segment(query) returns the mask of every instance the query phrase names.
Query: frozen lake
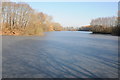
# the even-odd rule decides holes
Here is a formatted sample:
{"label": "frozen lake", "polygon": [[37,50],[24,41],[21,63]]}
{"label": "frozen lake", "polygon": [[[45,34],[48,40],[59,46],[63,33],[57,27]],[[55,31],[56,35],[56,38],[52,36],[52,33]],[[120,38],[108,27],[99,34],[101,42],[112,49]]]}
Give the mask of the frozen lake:
{"label": "frozen lake", "polygon": [[118,38],[117,36],[92,34],[84,32],[76,31],[73,32],[69,31],[63,31],[61,32],[46,32],[46,35],[44,36],[3,36],[2,39],[2,59],[3,65],[2,63],[3,68],[2,77],[5,78],[117,78],[118,76]]}

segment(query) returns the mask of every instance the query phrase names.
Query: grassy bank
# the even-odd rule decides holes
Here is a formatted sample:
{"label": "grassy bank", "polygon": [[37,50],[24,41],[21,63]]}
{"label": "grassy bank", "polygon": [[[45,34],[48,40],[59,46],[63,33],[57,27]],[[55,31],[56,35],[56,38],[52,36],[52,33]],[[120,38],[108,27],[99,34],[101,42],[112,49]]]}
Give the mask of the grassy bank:
{"label": "grassy bank", "polygon": [[109,34],[113,35],[120,36],[120,35],[119,32],[120,34],[119,30],[120,32],[120,27],[118,26],[113,27],[109,27],[97,26],[93,26],[91,30],[93,33],[94,34]]}
{"label": "grassy bank", "polygon": [[43,32],[39,32],[39,33],[32,32],[28,33],[27,31],[19,29],[11,29],[13,30],[6,28],[1,30],[0,31],[0,35],[9,35],[22,36],[27,36],[36,35],[43,36],[45,34]]}

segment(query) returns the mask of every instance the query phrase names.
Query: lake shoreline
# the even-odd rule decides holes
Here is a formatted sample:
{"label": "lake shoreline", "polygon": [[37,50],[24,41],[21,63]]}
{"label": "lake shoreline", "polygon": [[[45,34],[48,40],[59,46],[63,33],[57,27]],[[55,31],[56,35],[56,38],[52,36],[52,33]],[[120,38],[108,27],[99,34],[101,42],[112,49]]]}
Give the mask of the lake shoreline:
{"label": "lake shoreline", "polygon": [[93,32],[90,34],[96,34],[107,35],[116,36],[120,36],[118,35],[117,35],[109,33],[99,32],[87,31],[81,30],[84,32]]}
{"label": "lake shoreline", "polygon": [[[34,34],[22,34],[18,32],[14,32],[14,31],[10,33],[6,32],[0,31],[0,35],[3,36],[45,36],[45,33],[44,35],[45,32],[39,32],[41,33],[36,35]],[[96,34],[97,35],[98,34],[105,35],[118,36],[119,38],[119,35],[115,35],[108,33],[95,32],[89,31],[80,31],[83,32],[92,32],[89,34]],[[77,31],[73,31],[71,32],[75,32]],[[67,31],[66,30],[66,32],[67,32]],[[79,32],[79,31],[78,30],[78,32]]]}
{"label": "lake shoreline", "polygon": [[0,35],[3,36],[42,36],[46,35],[42,32],[39,33],[41,34],[23,34],[19,32],[13,31],[6,32],[2,31],[0,31]]}
{"label": "lake shoreline", "polygon": [[92,32],[92,34],[96,34],[107,35],[116,36],[120,36],[118,35],[114,35],[110,33],[106,33],[96,32]]}

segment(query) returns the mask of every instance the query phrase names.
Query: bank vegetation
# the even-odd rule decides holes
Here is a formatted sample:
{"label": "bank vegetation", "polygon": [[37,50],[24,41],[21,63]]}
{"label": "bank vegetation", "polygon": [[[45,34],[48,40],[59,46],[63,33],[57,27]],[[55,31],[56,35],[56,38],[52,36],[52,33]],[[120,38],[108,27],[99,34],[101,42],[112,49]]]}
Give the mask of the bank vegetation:
{"label": "bank vegetation", "polygon": [[1,12],[0,15],[0,20],[1,18],[0,23],[1,27],[0,32],[2,35],[41,35],[44,33],[42,32],[53,31],[60,31],[62,30],[62,26],[58,23],[53,21],[53,20],[52,16],[50,16],[42,12],[39,12],[31,8],[28,4],[24,3],[7,2],[6,2],[2,2]]}
{"label": "bank vegetation", "polygon": [[120,31],[119,18],[117,17],[112,16],[114,17],[105,17],[94,19],[92,20],[90,24],[91,24],[92,27],[91,30],[93,33],[108,34],[116,35],[120,36],[119,31]]}

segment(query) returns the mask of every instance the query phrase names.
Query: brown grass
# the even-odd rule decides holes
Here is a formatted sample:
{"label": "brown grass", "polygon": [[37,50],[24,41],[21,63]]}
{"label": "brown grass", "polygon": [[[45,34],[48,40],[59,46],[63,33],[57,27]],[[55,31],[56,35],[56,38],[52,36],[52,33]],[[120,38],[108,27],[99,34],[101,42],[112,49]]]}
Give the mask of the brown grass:
{"label": "brown grass", "polygon": [[[41,32],[38,33],[40,34],[30,33],[26,33],[26,30],[18,29],[12,29],[12,30],[8,28],[3,28],[5,29],[0,30],[0,35],[9,35],[22,36],[33,36],[31,35],[39,36],[43,36],[45,34]],[[29,30],[28,29],[28,31],[29,31]]]}

